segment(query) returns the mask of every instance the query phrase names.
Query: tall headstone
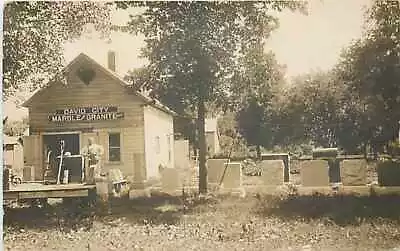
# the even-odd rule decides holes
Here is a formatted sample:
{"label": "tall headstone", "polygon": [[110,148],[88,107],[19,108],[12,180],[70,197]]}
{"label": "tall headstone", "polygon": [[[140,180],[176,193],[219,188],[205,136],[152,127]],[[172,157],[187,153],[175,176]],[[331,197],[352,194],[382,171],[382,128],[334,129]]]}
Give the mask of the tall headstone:
{"label": "tall headstone", "polygon": [[314,187],[323,186],[329,186],[329,169],[328,162],[324,160],[308,160],[300,162],[300,166],[301,181],[302,186]]}
{"label": "tall headstone", "polygon": [[33,181],[35,178],[35,173],[34,166],[24,166],[23,171],[23,180],[26,181]]}
{"label": "tall headstone", "polygon": [[261,175],[264,185],[269,186],[278,186],[283,184],[284,182],[284,170],[285,168],[283,160],[264,160],[259,164],[261,165],[262,175]]}
{"label": "tall headstone", "polygon": [[366,160],[356,159],[352,160],[343,160],[341,166],[340,165],[341,180],[342,184],[346,186],[359,186],[366,185],[367,181],[366,172],[367,165]]}
{"label": "tall headstone", "polygon": [[290,170],[290,157],[288,153],[265,153],[261,155],[263,161],[264,160],[282,160],[284,164],[284,182],[289,182]]}
{"label": "tall headstone", "polygon": [[207,160],[207,172],[208,182],[211,184],[219,184],[220,182],[224,171],[227,166],[226,164],[228,161],[228,159],[211,159]]}
{"label": "tall headstone", "polygon": [[228,163],[225,173],[223,177],[222,186],[225,189],[236,189],[241,187],[242,185],[242,172],[241,163]]}
{"label": "tall headstone", "polygon": [[168,193],[172,193],[182,189],[180,177],[178,170],[174,168],[166,168],[161,171],[161,179],[162,191]]}
{"label": "tall headstone", "polygon": [[146,186],[144,184],[146,172],[144,162],[144,155],[138,153],[134,153],[133,155],[134,169],[133,181],[132,188],[137,189],[142,189]]}
{"label": "tall headstone", "polygon": [[174,143],[174,150],[175,158],[174,156],[175,167],[179,169],[186,169],[190,168],[190,164],[189,147],[189,141],[187,140],[175,140]]}

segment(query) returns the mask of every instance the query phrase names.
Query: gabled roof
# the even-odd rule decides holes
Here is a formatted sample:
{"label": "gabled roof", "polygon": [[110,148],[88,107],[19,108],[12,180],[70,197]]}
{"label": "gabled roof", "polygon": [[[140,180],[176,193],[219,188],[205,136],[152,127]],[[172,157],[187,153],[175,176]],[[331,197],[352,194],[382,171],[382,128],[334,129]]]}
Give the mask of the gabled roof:
{"label": "gabled roof", "polygon": [[131,84],[130,84],[124,80],[114,72],[105,67],[97,62],[93,59],[81,52],[77,57],[70,62],[65,68],[58,73],[54,79],[50,81],[46,86],[38,90],[26,101],[21,105],[24,107],[29,107],[34,99],[41,93],[47,89],[50,85],[54,83],[58,76],[63,75],[70,71],[71,67],[76,63],[82,60],[86,60],[97,67],[103,72],[112,78],[118,83],[120,84],[129,91],[132,92],[140,98],[147,104],[151,106],[167,113],[176,117],[178,114],[163,104],[159,101],[148,96],[138,91],[133,89]]}

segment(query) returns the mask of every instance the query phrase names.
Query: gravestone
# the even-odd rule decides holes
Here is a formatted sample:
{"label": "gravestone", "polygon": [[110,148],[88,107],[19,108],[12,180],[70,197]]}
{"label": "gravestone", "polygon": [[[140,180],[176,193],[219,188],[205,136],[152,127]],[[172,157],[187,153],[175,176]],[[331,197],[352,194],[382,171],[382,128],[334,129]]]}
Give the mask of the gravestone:
{"label": "gravestone", "polygon": [[144,189],[145,185],[144,186],[145,176],[145,170],[144,157],[143,155],[138,153],[134,153],[133,156],[133,166],[134,170],[132,184],[132,188],[137,189]]}
{"label": "gravestone", "polygon": [[211,184],[219,184],[225,168],[226,166],[225,162],[226,164],[228,161],[228,159],[208,159],[207,162],[207,174],[208,182]]}
{"label": "gravestone", "polygon": [[174,163],[176,168],[181,170],[188,169],[190,168],[190,164],[189,147],[189,141],[187,140],[175,140],[174,143]]}
{"label": "gravestone", "polygon": [[265,153],[261,155],[262,160],[283,160],[284,166],[284,182],[289,182],[290,170],[290,155],[287,153]]}
{"label": "gravestone", "polygon": [[242,185],[242,172],[241,163],[228,163],[223,179],[222,184],[222,188],[227,189],[236,189],[241,187]]}
{"label": "gravestone", "polygon": [[103,177],[101,176],[96,178],[96,190],[97,198],[96,202],[97,206],[96,207],[96,211],[101,214],[110,214],[111,212],[111,207],[110,200],[112,197],[112,193],[111,195],[112,189],[112,184],[108,177]]}
{"label": "gravestone", "polygon": [[301,181],[302,186],[316,187],[321,186],[329,186],[329,169],[328,162],[324,160],[308,160],[300,162],[300,166]]}
{"label": "gravestone", "polygon": [[23,180],[26,181],[33,181],[35,178],[35,173],[34,166],[24,166],[23,171]]}
{"label": "gravestone", "polygon": [[398,161],[388,160],[384,161],[380,161],[377,166],[378,182],[380,186],[385,186],[389,187],[394,186],[400,186],[400,165]]}
{"label": "gravestone", "polygon": [[264,160],[260,163],[262,171],[262,173],[261,177],[265,186],[278,186],[283,184],[284,182],[284,168],[285,170],[284,161],[282,160]]}
{"label": "gravestone", "polygon": [[353,159],[355,160],[343,160],[343,161],[340,167],[341,179],[342,184],[346,186],[359,186],[366,185],[367,181],[366,178],[366,172],[367,164],[365,160],[359,160]]}
{"label": "gravestone", "polygon": [[162,191],[168,193],[172,193],[177,191],[178,190],[182,189],[180,178],[180,176],[178,170],[174,168],[164,168],[161,172],[161,183]]}

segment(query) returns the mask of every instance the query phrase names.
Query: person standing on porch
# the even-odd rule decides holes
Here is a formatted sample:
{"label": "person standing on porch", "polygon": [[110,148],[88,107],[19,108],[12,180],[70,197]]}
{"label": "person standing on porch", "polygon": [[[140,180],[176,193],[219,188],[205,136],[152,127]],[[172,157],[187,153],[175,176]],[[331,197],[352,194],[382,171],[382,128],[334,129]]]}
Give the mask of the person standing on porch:
{"label": "person standing on porch", "polygon": [[85,177],[86,183],[93,184],[95,183],[96,179],[98,179],[101,175],[101,160],[104,153],[104,150],[102,146],[95,143],[94,138],[93,139],[92,137],[88,139],[88,144],[81,151],[82,154],[85,159]]}

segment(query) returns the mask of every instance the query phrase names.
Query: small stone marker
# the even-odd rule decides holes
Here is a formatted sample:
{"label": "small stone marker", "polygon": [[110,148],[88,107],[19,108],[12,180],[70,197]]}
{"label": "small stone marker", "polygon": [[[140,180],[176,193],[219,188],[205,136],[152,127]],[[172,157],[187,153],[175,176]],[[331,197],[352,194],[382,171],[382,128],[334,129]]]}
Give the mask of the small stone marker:
{"label": "small stone marker", "polygon": [[366,170],[367,164],[365,160],[343,160],[343,161],[340,167],[341,179],[343,185],[348,186],[359,186],[366,185],[367,182],[366,177]]}
{"label": "small stone marker", "polygon": [[284,182],[284,170],[285,168],[283,160],[264,160],[260,163],[262,171],[262,175],[261,175],[264,185],[269,186],[278,186],[283,184]]}
{"label": "small stone marker", "polygon": [[161,175],[161,181],[162,191],[167,193],[171,193],[176,192],[176,191],[181,189],[182,188],[181,184],[180,177],[178,170],[174,168],[166,168],[162,170]]}
{"label": "small stone marker", "polygon": [[225,174],[223,178],[222,184],[221,184],[224,189],[233,189],[240,188],[242,185],[242,172],[241,163],[228,163]]}
{"label": "small stone marker", "polygon": [[301,169],[300,174],[301,172],[301,182],[302,186],[314,187],[323,186],[329,186],[329,169],[328,162],[324,160],[306,160],[308,161],[303,161],[300,163]]}
{"label": "small stone marker", "polygon": [[207,172],[208,182],[212,184],[219,184],[221,180],[226,165],[224,164],[228,162],[228,159],[208,159],[207,162]]}
{"label": "small stone marker", "polygon": [[33,181],[35,179],[35,175],[34,166],[24,166],[23,169],[23,180],[26,181]]}

